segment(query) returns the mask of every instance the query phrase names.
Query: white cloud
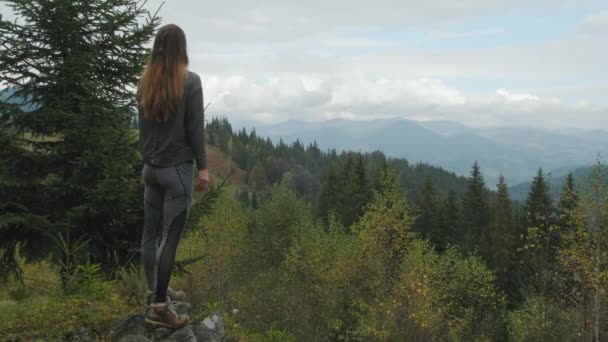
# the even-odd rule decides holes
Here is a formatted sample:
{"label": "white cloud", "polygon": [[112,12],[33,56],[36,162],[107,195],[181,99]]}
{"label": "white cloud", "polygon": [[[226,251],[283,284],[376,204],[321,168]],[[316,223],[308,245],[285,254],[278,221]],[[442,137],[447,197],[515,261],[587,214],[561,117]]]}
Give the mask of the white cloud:
{"label": "white cloud", "polygon": [[540,99],[538,96],[529,94],[517,94],[511,93],[502,87],[501,89],[497,90],[496,93],[501,96],[505,98],[505,100],[510,101],[516,102],[527,101],[539,101]]}
{"label": "white cloud", "polygon": [[[364,0],[266,0],[262,1],[234,0],[216,1],[168,0],[161,11],[165,23],[175,23],[183,27],[187,34],[192,70],[202,74],[206,102],[211,102],[210,115],[226,115],[239,121],[275,122],[290,118],[317,120],[337,117],[363,119],[387,116],[430,119],[450,119],[473,125],[525,124],[539,126],[561,125],[588,128],[605,127],[608,123],[608,64],[608,11],[596,11],[601,7],[606,8],[605,0],[570,1],[564,0],[468,0],[464,1]],[[454,23],[473,22],[480,17],[520,12],[545,16],[579,9],[592,8],[596,13],[583,18],[562,36],[532,43],[489,44],[485,47],[443,46],[444,41],[482,38],[488,40],[509,33],[510,28],[491,25],[454,30]],[[163,0],[150,0],[146,6],[154,11]],[[475,90],[467,89],[466,82],[475,84]],[[425,33],[405,36],[403,32]],[[5,13],[6,7],[0,3],[0,12]],[[435,44],[426,44],[425,39],[431,39]]]}
{"label": "white cloud", "polygon": [[[608,35],[608,11],[604,11],[591,15],[584,19],[579,28],[580,32],[584,33],[595,34],[600,35],[600,34],[604,35]],[[606,39],[606,36],[603,37]]]}
{"label": "white cloud", "polygon": [[238,82],[218,82],[222,77],[214,76],[204,85],[213,84],[220,87],[213,90],[218,95],[209,115],[225,115],[237,122],[259,121],[264,122],[279,122],[287,119],[324,120],[333,118],[368,119],[383,117],[400,117],[419,120],[454,120],[474,126],[501,125],[525,125],[549,128],[565,126],[593,128],[605,121],[608,108],[594,105],[584,101],[568,104],[555,97],[542,97],[535,94],[514,92],[503,88],[485,94],[467,95],[437,79],[421,78],[367,78],[358,76],[353,78],[332,78],[328,80],[311,82],[306,86],[306,76],[287,75],[259,83],[240,77]]}
{"label": "white cloud", "polygon": [[[293,0],[267,0],[261,1],[239,0],[209,1],[185,0],[167,1],[161,14],[170,22],[183,26],[189,32],[195,33],[208,42],[218,42],[222,43],[226,40],[233,42],[264,42],[300,39],[307,36],[331,33],[344,28],[360,28],[401,25],[412,25],[428,27],[443,27],[455,21],[468,19],[488,13],[512,10],[524,7],[538,12],[551,13],[571,5],[572,1],[564,0],[476,0],[456,1],[434,0],[419,1],[415,0],[383,0],[379,1],[359,0],[311,0],[307,1]],[[149,0],[148,8],[155,8],[164,0]],[[588,4],[599,3],[603,0],[588,0],[579,2]]]}

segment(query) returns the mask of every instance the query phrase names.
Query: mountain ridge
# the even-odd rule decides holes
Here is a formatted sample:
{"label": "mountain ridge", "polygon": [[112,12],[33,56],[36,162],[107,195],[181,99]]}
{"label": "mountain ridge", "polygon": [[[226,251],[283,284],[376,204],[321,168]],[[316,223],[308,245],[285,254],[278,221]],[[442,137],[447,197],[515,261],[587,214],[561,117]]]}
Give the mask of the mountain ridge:
{"label": "mountain ridge", "polygon": [[281,139],[286,142],[298,140],[304,143],[317,142],[319,148],[369,151],[379,150],[392,157],[404,157],[413,162],[426,162],[466,176],[474,162],[478,161],[489,184],[493,185],[502,173],[510,184],[519,184],[529,181],[540,167],[546,170],[573,169],[589,165],[597,158],[598,153],[604,155],[608,154],[608,132],[598,129],[591,131],[571,131],[569,135],[565,132],[524,126],[486,127],[478,128],[447,120],[435,121],[417,121],[400,118],[381,118],[369,120],[353,120],[338,118],[325,121],[310,121],[291,119],[276,124],[256,125],[255,130],[275,141]]}

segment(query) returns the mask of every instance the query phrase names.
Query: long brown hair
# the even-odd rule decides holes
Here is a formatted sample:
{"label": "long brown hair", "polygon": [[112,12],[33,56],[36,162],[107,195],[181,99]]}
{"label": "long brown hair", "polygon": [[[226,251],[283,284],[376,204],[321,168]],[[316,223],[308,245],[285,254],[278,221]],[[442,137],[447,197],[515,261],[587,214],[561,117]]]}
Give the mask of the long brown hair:
{"label": "long brown hair", "polygon": [[149,58],[138,85],[137,94],[138,105],[142,107],[145,118],[157,121],[167,121],[176,110],[182,95],[183,87],[183,82],[187,75],[188,59],[185,34],[181,28],[173,24],[169,24],[160,28],[157,32]]}

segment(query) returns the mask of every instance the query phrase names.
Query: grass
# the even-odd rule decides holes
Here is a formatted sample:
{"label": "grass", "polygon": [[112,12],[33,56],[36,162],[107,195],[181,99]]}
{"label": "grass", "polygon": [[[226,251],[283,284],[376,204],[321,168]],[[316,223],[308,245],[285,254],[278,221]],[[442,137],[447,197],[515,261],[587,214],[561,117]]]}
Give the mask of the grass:
{"label": "grass", "polygon": [[3,289],[0,293],[0,337],[21,336],[25,333],[35,337],[53,340],[60,339],[66,332],[85,326],[100,334],[108,330],[115,321],[139,309],[135,306],[128,303],[117,291],[117,282],[109,282],[97,281],[86,285],[76,294],[66,295],[61,288],[59,275],[55,267],[46,262],[22,265],[24,272],[24,284],[13,281],[1,285]]}

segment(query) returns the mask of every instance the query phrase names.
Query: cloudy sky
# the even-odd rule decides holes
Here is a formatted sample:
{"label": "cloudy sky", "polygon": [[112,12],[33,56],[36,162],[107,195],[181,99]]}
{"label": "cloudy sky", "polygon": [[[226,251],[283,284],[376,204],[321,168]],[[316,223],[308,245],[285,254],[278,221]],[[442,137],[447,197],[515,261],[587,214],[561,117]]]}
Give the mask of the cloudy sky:
{"label": "cloudy sky", "polygon": [[[528,125],[547,128],[575,128],[595,129],[608,127],[608,0],[569,1],[501,0],[374,0],[225,0],[221,1],[167,0],[160,11],[164,23],[176,23],[186,31],[192,70],[202,75],[206,101],[213,102],[207,114],[227,116],[234,123],[270,123],[293,119],[315,121],[336,118],[366,119],[396,117],[422,120],[454,120],[471,126],[504,125]],[[148,0],[147,7],[153,12],[160,6],[162,0]]]}

